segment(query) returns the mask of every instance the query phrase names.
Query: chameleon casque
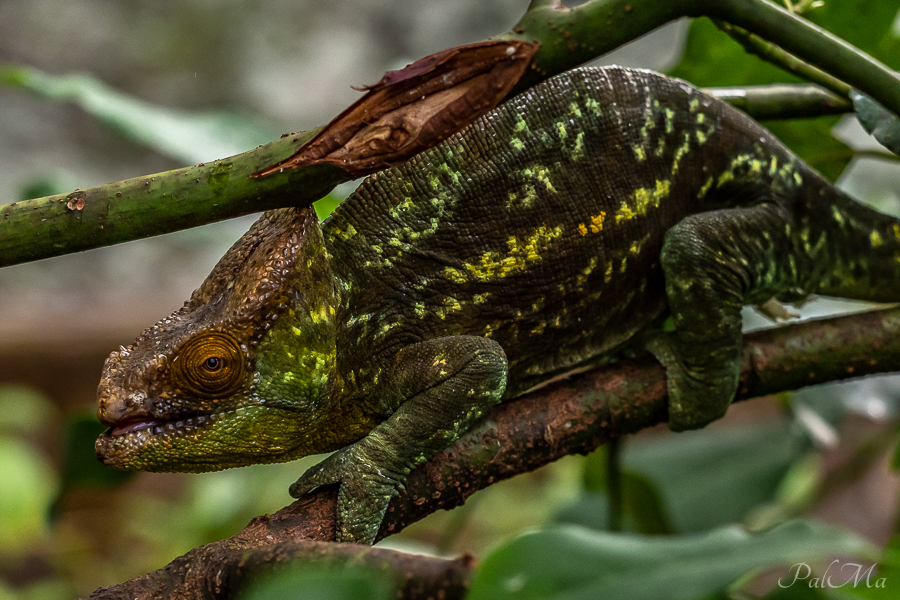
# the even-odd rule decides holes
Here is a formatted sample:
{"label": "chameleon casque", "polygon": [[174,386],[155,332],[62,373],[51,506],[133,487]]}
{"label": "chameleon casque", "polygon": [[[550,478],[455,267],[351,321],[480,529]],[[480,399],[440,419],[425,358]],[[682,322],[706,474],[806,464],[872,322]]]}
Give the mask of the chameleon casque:
{"label": "chameleon casque", "polygon": [[[446,448],[493,406],[561,373],[614,352],[630,340],[650,348],[667,369],[671,429],[696,429],[723,415],[737,390],[742,306],[770,300],[797,301],[812,293],[879,301],[900,301],[900,221],[854,202],[800,160],[750,117],[680,81],[650,72],[620,68],[570,70],[505,103],[447,141],[402,165],[371,176],[321,226],[311,208],[289,208],[267,212],[226,254],[185,306],[109,357],[98,391],[99,419],[111,428],[97,440],[96,451],[105,464],[122,469],[201,472],[335,451],[290,487],[295,498],[321,485],[340,482],[337,517],[339,540],[373,542],[388,503],[411,469]],[[659,326],[669,314],[674,332]]]}

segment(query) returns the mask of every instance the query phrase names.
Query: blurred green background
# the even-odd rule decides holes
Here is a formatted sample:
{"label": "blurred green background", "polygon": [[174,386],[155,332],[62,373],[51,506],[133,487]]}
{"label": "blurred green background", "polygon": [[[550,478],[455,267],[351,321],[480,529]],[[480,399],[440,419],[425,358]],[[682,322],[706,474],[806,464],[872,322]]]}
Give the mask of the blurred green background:
{"label": "blurred green background", "polygon": [[[0,204],[155,172],[245,151],[278,135],[323,124],[359,96],[349,86],[376,82],[383,72],[449,46],[481,40],[511,27],[529,4],[527,0],[271,1],[203,0],[3,0],[0,4]],[[103,469],[93,458],[94,396],[104,356],[180,306],[221,255],[254,220],[248,217],[166,236],[0,270],[0,598],[69,598],[155,570],[191,548],[235,533],[255,516],[288,504],[287,486],[315,459],[201,475],[123,474]],[[733,523],[761,531],[796,516],[812,516],[884,548],[896,533],[899,479],[888,463],[896,439],[900,384],[895,376],[816,388],[735,406],[726,419],[702,432],[676,435],[659,428],[639,434],[621,447],[621,486],[623,529],[675,541]],[[468,551],[481,558],[497,547],[489,572],[501,572],[504,559],[529,555],[529,538],[501,547],[521,531],[559,522],[593,532],[608,529],[609,483],[606,449],[588,457],[570,457],[544,469],[491,487],[452,512],[435,514],[384,543],[392,547],[451,555]],[[789,81],[790,77],[748,56],[706,20],[674,23],[599,61],[668,71],[703,86]],[[806,159],[856,197],[892,214],[900,214],[900,170],[850,117],[768,125]],[[808,16],[900,69],[900,12],[896,0],[828,0]],[[731,585],[732,598],[768,595],[778,576],[764,576]],[[858,304],[820,300],[802,307],[804,317],[866,308]],[[769,555],[784,542],[774,535],[756,555]],[[746,327],[768,326],[766,321],[748,309]],[[553,537],[538,547],[572,547]],[[750,560],[741,572],[768,565]],[[353,186],[342,186],[334,198],[348,195]],[[843,537],[833,549],[851,548]]]}

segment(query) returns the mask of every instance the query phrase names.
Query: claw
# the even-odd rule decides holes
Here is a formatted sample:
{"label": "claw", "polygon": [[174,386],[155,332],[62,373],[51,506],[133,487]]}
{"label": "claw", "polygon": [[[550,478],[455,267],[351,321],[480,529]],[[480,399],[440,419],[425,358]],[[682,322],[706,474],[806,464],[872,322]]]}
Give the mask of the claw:
{"label": "claw", "polygon": [[[289,487],[289,494],[294,498],[299,498],[319,487],[331,484],[341,483],[341,479],[338,473],[334,473],[333,470],[329,470],[326,463],[329,459],[325,459],[324,461],[310,468],[295,482]],[[330,471],[332,476],[329,476]]]}
{"label": "claw", "polygon": [[774,323],[776,323],[801,317],[799,313],[790,309],[787,304],[780,302],[773,297],[764,303],[755,306],[757,311]]}

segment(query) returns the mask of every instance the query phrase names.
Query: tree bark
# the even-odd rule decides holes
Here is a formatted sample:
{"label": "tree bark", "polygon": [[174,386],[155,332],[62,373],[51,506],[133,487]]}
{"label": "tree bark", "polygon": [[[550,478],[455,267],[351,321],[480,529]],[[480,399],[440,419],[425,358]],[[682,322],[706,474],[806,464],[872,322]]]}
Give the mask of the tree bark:
{"label": "tree bark", "polygon": [[[404,491],[391,504],[379,534],[381,540],[433,512],[460,506],[473,492],[520,473],[534,470],[566,455],[588,453],[609,440],[664,422],[667,417],[665,371],[648,357],[627,360],[570,377],[496,407],[472,430],[439,456],[411,472]],[[323,543],[334,539],[336,490],[331,487],[317,490],[272,515],[259,516],[235,536],[198,548],[173,561],[165,568],[120,585],[96,590],[90,598],[223,598],[246,573],[246,564],[260,565],[268,560],[334,560],[341,565],[349,554],[384,561],[393,572],[410,574],[406,589],[443,589],[446,598],[462,597],[471,564],[416,557],[401,566],[401,555],[381,554],[365,547]],[[900,307],[810,322],[745,335],[738,400],[859,376],[900,370]]]}

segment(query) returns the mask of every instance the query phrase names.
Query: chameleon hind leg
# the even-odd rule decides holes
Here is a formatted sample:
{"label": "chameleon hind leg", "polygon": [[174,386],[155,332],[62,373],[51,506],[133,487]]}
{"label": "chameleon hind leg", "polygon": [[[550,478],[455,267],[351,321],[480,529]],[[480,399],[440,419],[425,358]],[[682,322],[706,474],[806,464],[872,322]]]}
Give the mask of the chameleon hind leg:
{"label": "chameleon hind leg", "polygon": [[792,239],[792,224],[789,212],[780,204],[767,202],[746,208],[726,209],[691,215],[666,232],[661,257],[666,292],[675,330],[650,339],[647,346],[667,369],[670,430],[679,431],[699,428],[724,415],[738,388],[741,345],[741,309],[744,304],[756,304],[775,297],[795,299],[804,295],[798,284],[809,271],[809,261],[799,253]]}
{"label": "chameleon hind leg", "polygon": [[373,543],[391,499],[402,489],[407,475],[414,467],[425,462],[443,450],[463,434],[492,406],[499,402],[505,389],[507,377],[506,355],[498,343],[490,339],[472,336],[452,336],[425,341],[402,348],[393,358],[392,365],[385,373],[390,390],[405,398],[387,419],[378,425],[363,439],[334,453],[306,472],[290,489],[290,494],[297,498],[321,485],[339,483],[336,540],[346,542]]}

